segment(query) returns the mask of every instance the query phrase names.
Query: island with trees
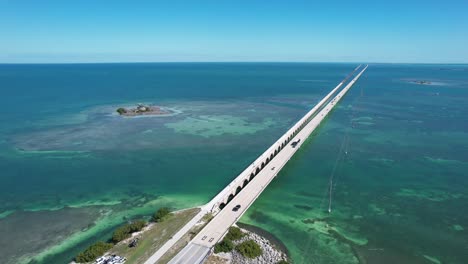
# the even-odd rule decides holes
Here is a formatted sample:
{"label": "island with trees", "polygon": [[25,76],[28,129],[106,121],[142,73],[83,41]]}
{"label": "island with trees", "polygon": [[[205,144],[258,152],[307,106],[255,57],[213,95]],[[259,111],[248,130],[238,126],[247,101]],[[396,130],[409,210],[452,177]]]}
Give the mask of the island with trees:
{"label": "island with trees", "polygon": [[148,105],[139,104],[134,108],[129,108],[119,107],[116,111],[119,115],[129,117],[139,116],[146,115],[167,115],[172,113],[169,110],[162,108],[158,106],[154,106]]}

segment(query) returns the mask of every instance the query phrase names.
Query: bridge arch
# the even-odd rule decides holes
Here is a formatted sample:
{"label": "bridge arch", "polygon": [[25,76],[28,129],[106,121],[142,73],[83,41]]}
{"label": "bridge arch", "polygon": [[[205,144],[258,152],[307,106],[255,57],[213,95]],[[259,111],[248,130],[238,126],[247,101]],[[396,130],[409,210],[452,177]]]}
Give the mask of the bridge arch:
{"label": "bridge arch", "polygon": [[256,175],[252,172],[250,175],[249,181],[250,180],[252,180],[255,176]]}
{"label": "bridge arch", "polygon": [[231,193],[228,198],[227,203],[229,203],[234,197],[233,193],[232,195]]}
{"label": "bridge arch", "polygon": [[227,205],[225,203],[221,203],[219,206],[220,209],[222,209]]}
{"label": "bridge arch", "polygon": [[258,166],[256,169],[255,175],[257,175],[259,173],[260,169]]}
{"label": "bridge arch", "polygon": [[[243,188],[249,183],[249,182],[246,178],[243,183],[242,189]],[[252,173],[252,175],[253,175],[253,174]]]}
{"label": "bridge arch", "polygon": [[261,168],[262,170],[265,166],[265,163],[263,162],[262,161]]}
{"label": "bridge arch", "polygon": [[241,185],[240,187],[239,185],[236,189],[235,195],[236,194],[237,195],[242,189]]}
{"label": "bridge arch", "polygon": [[[274,155],[272,152],[270,156],[270,161],[273,159]],[[275,152],[276,152],[276,151],[275,150]],[[276,153],[275,154],[276,156]]]}

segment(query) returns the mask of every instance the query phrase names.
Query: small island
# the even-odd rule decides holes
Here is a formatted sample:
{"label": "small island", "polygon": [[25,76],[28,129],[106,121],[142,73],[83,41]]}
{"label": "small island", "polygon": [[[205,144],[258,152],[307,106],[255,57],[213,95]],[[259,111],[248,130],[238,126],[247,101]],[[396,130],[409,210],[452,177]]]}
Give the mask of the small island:
{"label": "small island", "polygon": [[117,113],[122,116],[133,117],[133,116],[150,115],[167,115],[172,113],[170,111],[157,106],[152,106],[148,105],[138,104],[136,108],[125,108],[121,107],[116,110]]}
{"label": "small island", "polygon": [[430,85],[433,84],[429,81],[425,80],[413,80],[412,82],[417,84],[424,85]]}

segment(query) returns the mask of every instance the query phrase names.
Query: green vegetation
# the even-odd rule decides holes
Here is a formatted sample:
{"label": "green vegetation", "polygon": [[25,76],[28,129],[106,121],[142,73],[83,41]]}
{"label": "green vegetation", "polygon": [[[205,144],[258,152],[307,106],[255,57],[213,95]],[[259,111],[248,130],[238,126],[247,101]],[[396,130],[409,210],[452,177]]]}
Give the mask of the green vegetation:
{"label": "green vegetation", "polygon": [[245,236],[246,234],[241,231],[240,228],[231,226],[233,227],[231,227],[230,226],[229,231],[226,235],[225,238],[229,240],[234,241],[238,240]]}
{"label": "green vegetation", "polygon": [[[119,227],[114,232],[111,241],[115,244],[100,242],[95,244],[76,256],[75,260],[80,263],[85,262],[90,262],[101,256],[106,252],[128,258],[126,263],[131,264],[142,263],[151,256],[152,252],[154,252],[162,246],[166,242],[179,230],[195,216],[201,209],[195,208],[182,211],[175,213],[170,213],[169,208],[160,208],[153,217],[155,219],[157,215],[158,222],[154,224],[139,236],[138,247],[134,248],[129,247],[127,243],[117,243],[131,236],[133,232],[141,231],[148,223],[143,220],[137,220]],[[194,232],[193,228],[190,233],[196,234],[203,226],[198,226]],[[180,246],[181,249],[190,239],[186,238]],[[170,259],[178,252],[171,252]]]}
{"label": "green vegetation", "polygon": [[215,243],[214,251],[215,253],[224,252],[229,252],[233,250],[234,249],[234,245],[232,241],[235,241],[240,239],[246,235],[246,234],[241,231],[240,228],[231,226],[228,232],[222,241],[216,244]]}
{"label": "green vegetation", "polygon": [[212,213],[208,213],[204,215],[202,219],[202,220],[206,222],[209,222],[213,219],[214,215],[213,217]]}
{"label": "green vegetation", "polygon": [[234,246],[231,240],[224,238],[222,241],[216,244],[215,243],[214,251],[215,253],[224,252],[229,252],[233,250],[234,248]]}
{"label": "green vegetation", "polygon": [[160,222],[164,221],[165,218],[169,215],[170,215],[170,209],[166,207],[162,207],[154,214],[152,220],[157,223]]}
{"label": "green vegetation", "polygon": [[[198,208],[193,208],[168,215],[163,222],[154,224],[140,235],[139,238],[138,246],[133,248],[129,247],[127,243],[120,243],[114,246],[110,253],[125,257],[127,258],[126,264],[139,264],[143,263],[187,223],[201,210]],[[167,263],[174,256],[176,252],[174,254],[161,259],[161,263]],[[179,241],[181,249],[186,244],[185,241]],[[174,249],[173,247],[168,253],[172,253]],[[190,230],[185,236],[189,237]],[[197,229],[202,228],[202,226],[196,226]],[[186,242],[191,241],[187,237]]]}
{"label": "green vegetation", "polygon": [[276,263],[277,264],[290,264],[288,262],[284,260],[281,260]]}
{"label": "green vegetation", "polygon": [[250,258],[255,258],[261,255],[262,255],[262,250],[258,244],[254,241],[252,240],[248,240],[238,244],[235,248],[236,250],[245,257]]}
{"label": "green vegetation", "polygon": [[144,220],[139,220],[135,221],[130,224],[129,223],[129,228],[131,233],[141,231],[147,224],[148,223]]}
{"label": "green vegetation", "polygon": [[112,241],[115,243],[117,243],[129,237],[131,235],[128,232],[127,228],[124,226],[117,228],[114,232],[112,236]]}
{"label": "green vegetation", "polygon": [[118,108],[116,111],[121,115],[127,112],[126,109],[122,108]]}
{"label": "green vegetation", "polygon": [[75,257],[75,261],[79,263],[90,262],[101,256],[107,251],[113,247],[113,244],[100,241],[96,243],[87,248],[86,250],[80,253]]}
{"label": "green vegetation", "polygon": [[146,226],[147,222],[143,220],[138,220],[120,227],[115,230],[112,237],[112,242],[117,243],[129,237],[132,233],[137,232],[141,230]]}

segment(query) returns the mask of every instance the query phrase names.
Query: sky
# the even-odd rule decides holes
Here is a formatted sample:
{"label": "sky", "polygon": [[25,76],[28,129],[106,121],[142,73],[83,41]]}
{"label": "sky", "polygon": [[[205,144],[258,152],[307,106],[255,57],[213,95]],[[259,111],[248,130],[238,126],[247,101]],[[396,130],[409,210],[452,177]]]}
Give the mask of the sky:
{"label": "sky", "polygon": [[382,1],[376,0],[345,1],[329,0],[318,1],[276,0],[211,0],[129,1],[79,0],[75,1],[23,0],[0,0],[0,63],[71,63],[94,62],[193,62],[205,61],[302,62],[359,62],[420,63],[468,63],[468,0],[431,1],[405,0]]}

